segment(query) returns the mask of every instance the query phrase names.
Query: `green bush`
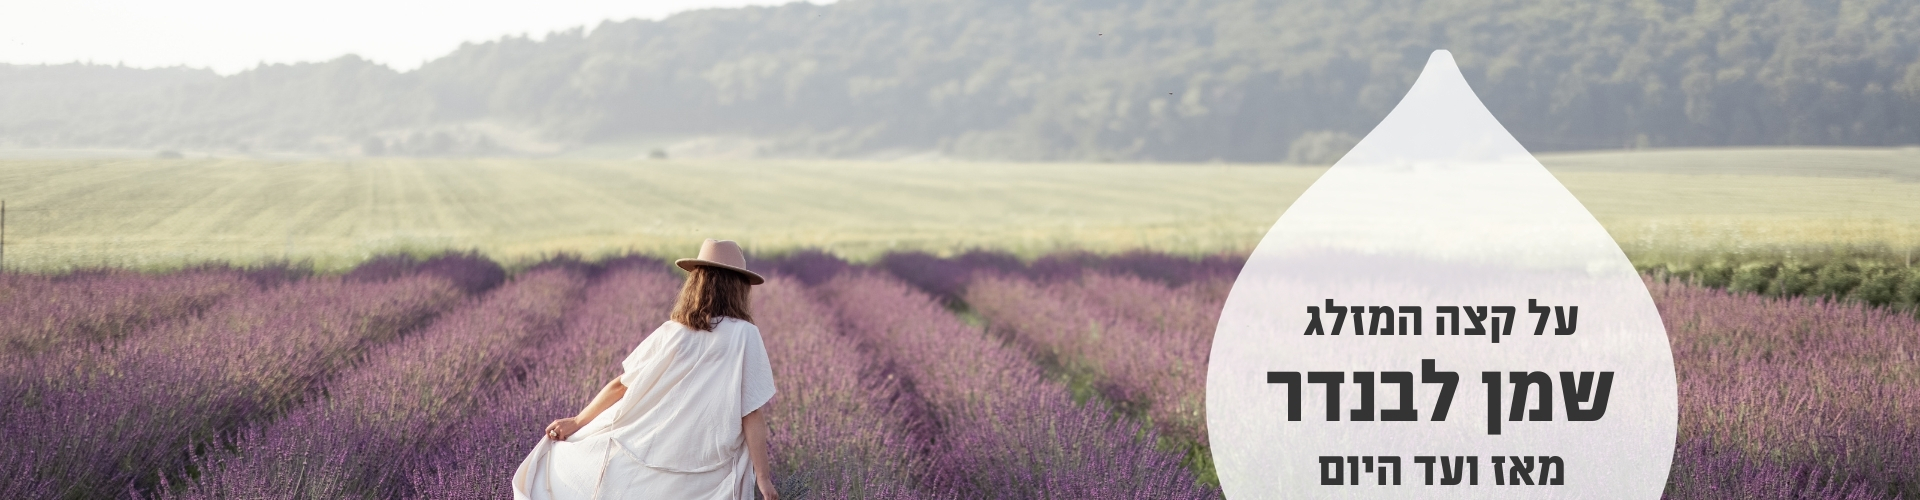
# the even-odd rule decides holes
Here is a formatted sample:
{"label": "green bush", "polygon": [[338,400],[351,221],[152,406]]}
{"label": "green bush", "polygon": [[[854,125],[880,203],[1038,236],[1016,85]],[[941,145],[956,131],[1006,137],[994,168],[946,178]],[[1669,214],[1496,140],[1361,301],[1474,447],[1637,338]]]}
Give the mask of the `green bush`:
{"label": "green bush", "polygon": [[1896,290],[1893,303],[1900,307],[1915,309],[1920,309],[1920,267],[1912,267],[1905,270],[1905,277]]}
{"label": "green bush", "polygon": [[1805,294],[1817,281],[1817,270],[1797,264],[1789,264],[1781,265],[1774,278],[1765,291],[1767,295],[1777,297],[1792,297]]}
{"label": "green bush", "polygon": [[1898,269],[1877,269],[1862,281],[1860,285],[1853,290],[1851,298],[1862,301],[1874,306],[1886,306],[1897,303],[1898,293],[1908,273]]}
{"label": "green bush", "polygon": [[1692,278],[1693,282],[1701,286],[1713,288],[1726,288],[1732,283],[1735,269],[1729,262],[1715,262],[1700,268]]}
{"label": "green bush", "polygon": [[1806,295],[1819,296],[1831,299],[1836,299],[1847,296],[1849,292],[1860,286],[1864,279],[1863,272],[1858,266],[1840,262],[1832,262],[1819,269],[1815,276],[1815,280],[1805,293]]}
{"label": "green bush", "polygon": [[1778,268],[1778,264],[1767,262],[1750,262],[1740,266],[1732,275],[1728,288],[1729,290],[1738,292],[1759,293],[1766,291],[1773,280]]}

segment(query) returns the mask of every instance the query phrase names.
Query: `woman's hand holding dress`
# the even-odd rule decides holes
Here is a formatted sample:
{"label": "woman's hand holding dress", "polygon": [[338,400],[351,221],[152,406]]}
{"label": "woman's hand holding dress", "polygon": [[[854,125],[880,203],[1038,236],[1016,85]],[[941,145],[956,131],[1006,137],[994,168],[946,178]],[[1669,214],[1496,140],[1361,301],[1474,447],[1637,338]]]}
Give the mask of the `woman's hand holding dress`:
{"label": "woman's hand holding dress", "polygon": [[548,438],[556,440],[564,440],[584,426],[584,422],[582,422],[576,417],[570,417],[553,421],[546,429],[546,434]]}
{"label": "woman's hand holding dress", "polygon": [[579,415],[554,421],[546,429],[546,437],[556,440],[565,440],[622,398],[628,388],[616,378],[606,384],[593,400]]}
{"label": "woman's hand holding dress", "polygon": [[764,480],[759,480],[757,484],[762,500],[779,500],[779,496],[775,487],[773,484]]}

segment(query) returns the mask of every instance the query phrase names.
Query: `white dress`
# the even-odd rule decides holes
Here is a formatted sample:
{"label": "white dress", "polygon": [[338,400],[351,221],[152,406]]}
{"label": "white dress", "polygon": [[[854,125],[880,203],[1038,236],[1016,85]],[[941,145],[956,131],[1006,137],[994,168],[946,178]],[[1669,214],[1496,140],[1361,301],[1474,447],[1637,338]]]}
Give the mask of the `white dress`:
{"label": "white dress", "polygon": [[741,418],[769,401],[775,393],[769,360],[756,325],[737,319],[724,317],[712,331],[697,331],[673,321],[665,323],[642,342],[624,361],[620,381],[628,388],[623,398],[562,442],[543,437],[516,471],[512,483],[517,500],[693,499],[712,500],[752,500],[756,483],[741,426]]}

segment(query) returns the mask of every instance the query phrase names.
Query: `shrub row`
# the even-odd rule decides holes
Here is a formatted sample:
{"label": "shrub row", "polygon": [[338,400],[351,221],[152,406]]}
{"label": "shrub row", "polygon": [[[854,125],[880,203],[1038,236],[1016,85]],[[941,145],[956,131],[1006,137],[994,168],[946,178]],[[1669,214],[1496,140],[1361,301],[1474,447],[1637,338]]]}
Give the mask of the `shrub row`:
{"label": "shrub row", "polygon": [[1912,310],[1920,309],[1920,267],[1878,263],[1867,261],[1845,262],[1835,261],[1822,264],[1807,264],[1791,261],[1763,261],[1740,262],[1721,261],[1698,265],[1659,263],[1639,266],[1644,273],[1703,286],[1775,297],[1816,297],[1841,300],[1856,300],[1875,306]]}

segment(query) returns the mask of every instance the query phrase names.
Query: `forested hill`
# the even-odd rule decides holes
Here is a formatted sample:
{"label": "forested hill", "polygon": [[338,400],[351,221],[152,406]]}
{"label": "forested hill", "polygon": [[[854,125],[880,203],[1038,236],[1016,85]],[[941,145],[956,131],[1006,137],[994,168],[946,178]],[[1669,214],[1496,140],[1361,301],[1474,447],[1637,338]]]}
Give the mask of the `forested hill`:
{"label": "forested hill", "polygon": [[693,11],[658,21],[607,22],[588,30],[471,44],[404,74],[351,56],[320,63],[264,66],[228,77],[187,69],[140,70],[102,66],[0,66],[0,147],[136,147],[320,151],[341,154],[486,154],[705,136],[749,138],[760,155],[859,156],[888,151],[924,151],[975,158],[1258,161],[1323,159],[1378,122],[1408,87],[1433,49],[1450,49],[1482,99],[1521,140],[1536,151],[1637,146],[1888,145],[1920,143],[1920,2],[1893,0],[1446,0],[1440,1],[958,0],[843,0],[832,4]]}

